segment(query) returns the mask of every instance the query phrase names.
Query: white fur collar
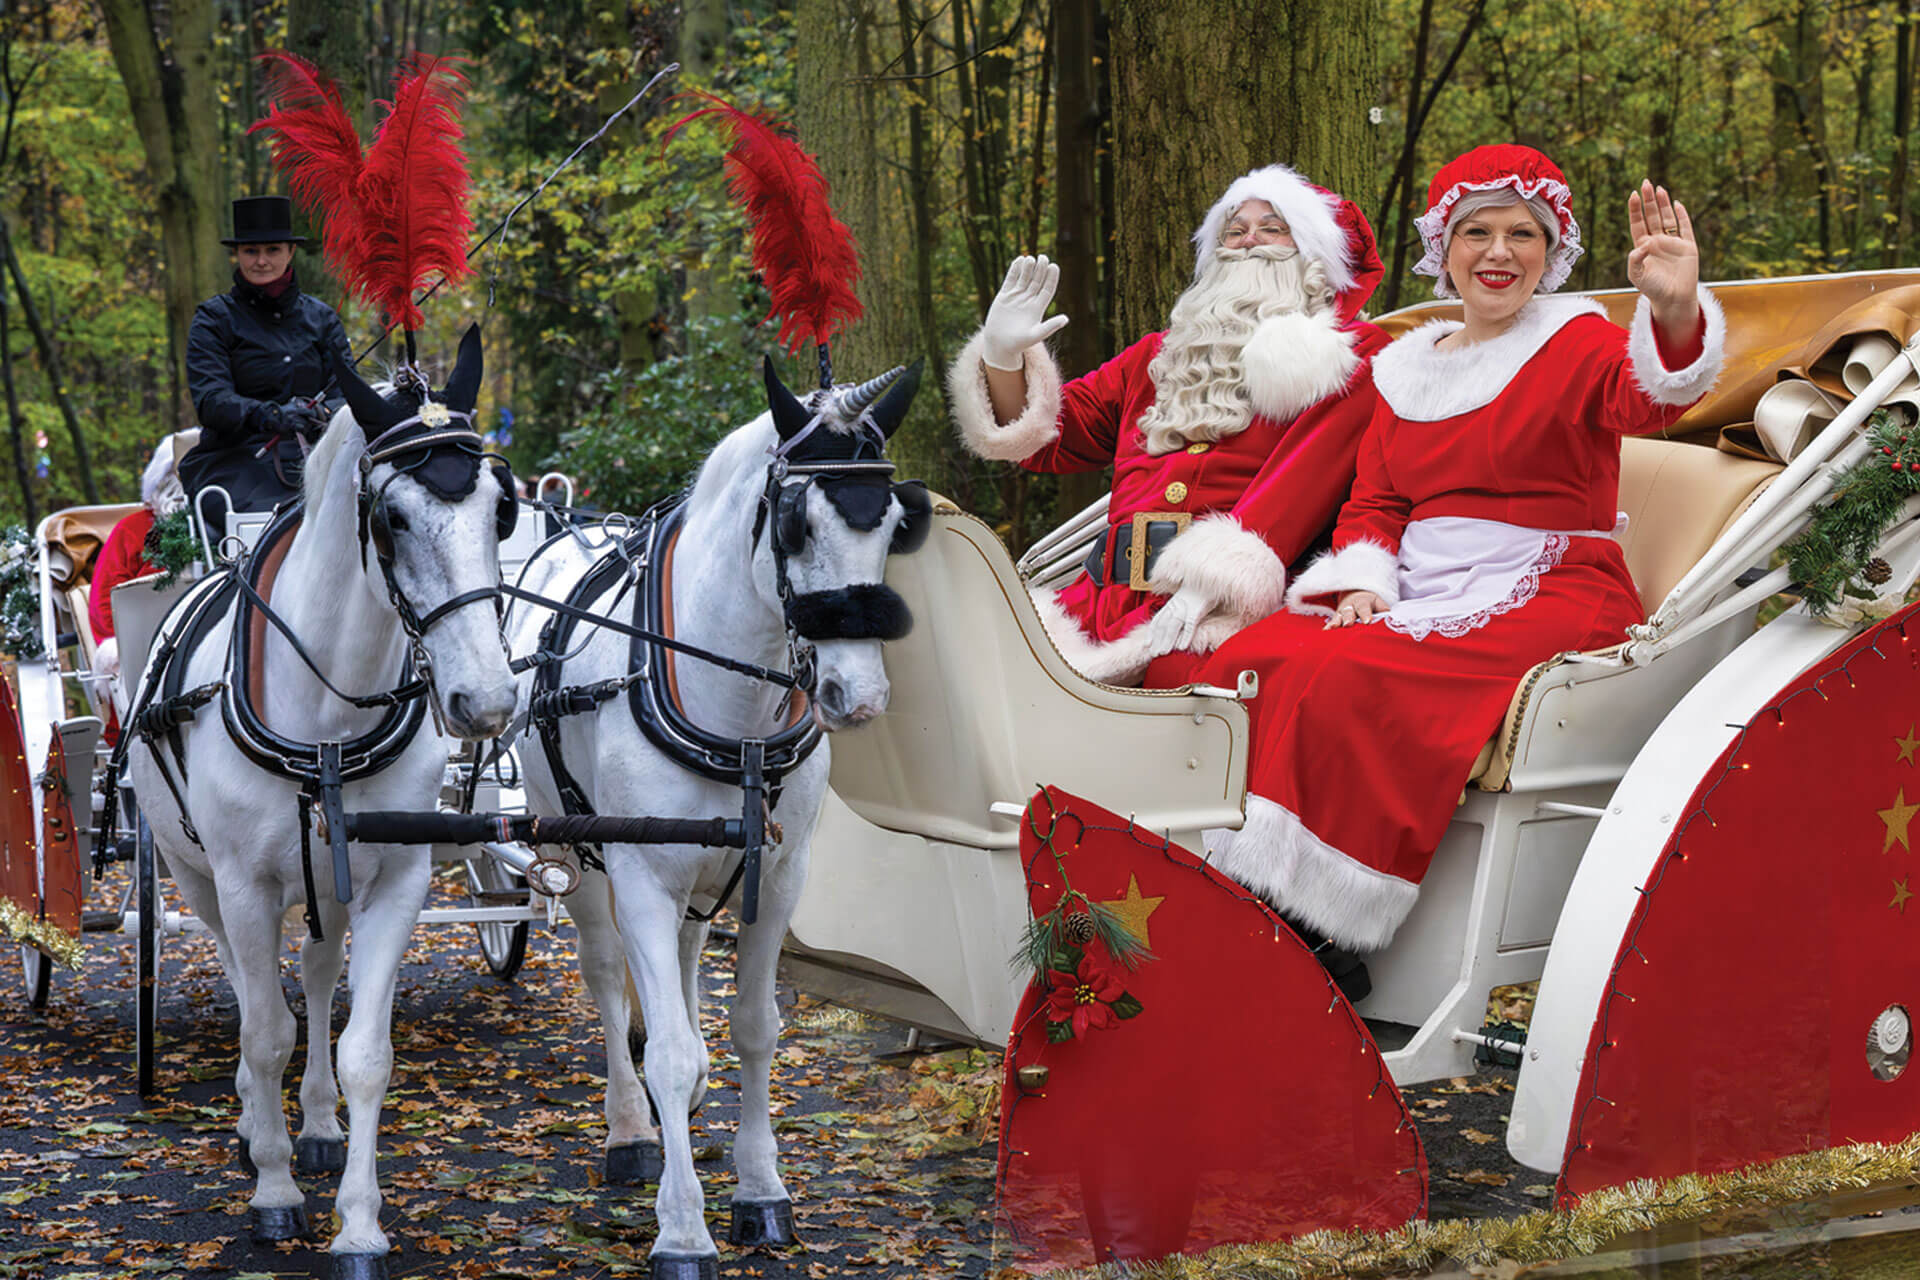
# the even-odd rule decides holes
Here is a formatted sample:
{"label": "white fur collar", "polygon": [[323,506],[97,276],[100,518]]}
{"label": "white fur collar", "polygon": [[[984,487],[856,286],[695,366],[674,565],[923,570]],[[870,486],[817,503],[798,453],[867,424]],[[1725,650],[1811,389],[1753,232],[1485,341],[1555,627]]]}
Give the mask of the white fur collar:
{"label": "white fur collar", "polygon": [[1435,321],[1410,331],[1376,354],[1372,364],[1374,384],[1387,404],[1404,421],[1440,421],[1484,407],[1501,394],[1523,366],[1565,325],[1581,315],[1606,315],[1602,306],[1588,298],[1547,296],[1534,299],[1519,314],[1511,328],[1496,338],[1456,350],[1436,350],[1438,339],[1463,327],[1459,321]]}

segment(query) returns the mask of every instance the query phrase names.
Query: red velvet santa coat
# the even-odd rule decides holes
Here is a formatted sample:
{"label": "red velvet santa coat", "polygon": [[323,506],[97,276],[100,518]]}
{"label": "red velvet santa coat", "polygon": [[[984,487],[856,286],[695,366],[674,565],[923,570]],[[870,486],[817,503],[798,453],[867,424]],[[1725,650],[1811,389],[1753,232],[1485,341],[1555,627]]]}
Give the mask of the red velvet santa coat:
{"label": "red velvet santa coat", "polygon": [[[1154,662],[1145,682],[1163,688],[1193,680],[1231,686],[1242,669],[1258,671],[1246,825],[1238,832],[1211,833],[1213,863],[1297,919],[1353,950],[1382,948],[1406,916],[1479,750],[1496,730],[1524,672],[1555,653],[1617,644],[1644,613],[1613,530],[1618,490],[1619,437],[1666,427],[1711,387],[1720,365],[1725,323],[1704,291],[1705,328],[1695,351],[1660,352],[1644,300],[1628,336],[1585,299],[1538,298],[1501,337],[1460,350],[1436,351],[1434,342],[1459,325],[1444,321],[1409,333],[1373,362],[1378,402],[1361,446],[1353,495],[1341,512],[1331,550],[1304,571],[1288,591],[1289,611],[1239,634],[1206,659],[1178,653]],[[1368,625],[1326,630],[1323,624],[1339,594],[1371,589],[1394,607]],[[1489,557],[1505,549],[1508,568],[1487,581]]]}
{"label": "red velvet santa coat", "polygon": [[1327,317],[1284,316],[1288,341],[1279,343],[1269,329],[1248,344],[1249,389],[1256,412],[1246,429],[1219,440],[1195,442],[1161,455],[1150,454],[1137,422],[1156,399],[1148,367],[1160,350],[1164,334],[1149,334],[1094,371],[1061,387],[1058,370],[1042,346],[1026,353],[1029,400],[1021,418],[1003,428],[995,425],[979,366],[978,340],[962,352],[954,367],[954,411],[970,446],[983,456],[1012,460],[1037,473],[1063,473],[1115,468],[1107,535],[1142,512],[1191,514],[1195,521],[1156,558],[1148,592],[1135,591],[1122,579],[1101,587],[1084,574],[1058,592],[1036,592],[1035,602],[1050,636],[1075,668],[1096,681],[1134,684],[1153,655],[1145,648],[1145,622],[1183,585],[1203,590],[1212,607],[1193,640],[1201,653],[1283,606],[1287,568],[1333,521],[1353,475],[1354,456],[1371,407],[1366,363],[1387,341],[1376,326]]}

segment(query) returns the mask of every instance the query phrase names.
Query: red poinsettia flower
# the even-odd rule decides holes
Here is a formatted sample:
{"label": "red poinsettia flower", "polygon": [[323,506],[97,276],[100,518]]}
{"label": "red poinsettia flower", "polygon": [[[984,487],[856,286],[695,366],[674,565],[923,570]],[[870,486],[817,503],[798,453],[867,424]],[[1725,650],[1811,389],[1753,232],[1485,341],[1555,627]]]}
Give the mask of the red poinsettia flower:
{"label": "red poinsettia flower", "polygon": [[1074,1037],[1082,1037],[1088,1029],[1109,1029],[1118,1021],[1109,1003],[1125,994],[1121,978],[1109,968],[1105,962],[1089,950],[1073,973],[1050,969],[1047,1017],[1050,1022],[1070,1024]]}

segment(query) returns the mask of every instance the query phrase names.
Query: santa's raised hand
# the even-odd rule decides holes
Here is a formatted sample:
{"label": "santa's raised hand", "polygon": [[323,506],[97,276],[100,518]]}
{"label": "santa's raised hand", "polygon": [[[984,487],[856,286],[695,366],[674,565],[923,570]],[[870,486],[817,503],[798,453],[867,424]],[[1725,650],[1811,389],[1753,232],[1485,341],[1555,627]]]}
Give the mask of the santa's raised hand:
{"label": "santa's raised hand", "polygon": [[1639,190],[1631,193],[1628,202],[1629,226],[1633,245],[1628,258],[1628,280],[1649,300],[1655,322],[1673,336],[1691,334],[1698,319],[1699,253],[1690,218],[1684,204],[1673,199],[1666,189],[1644,180]]}
{"label": "santa's raised hand", "polygon": [[1043,255],[1036,257],[1020,256],[1012,262],[1001,289],[989,309],[982,325],[983,361],[991,369],[1014,371],[1022,369],[1024,350],[1047,339],[1069,322],[1065,315],[1046,316],[1059,281],[1059,268]]}

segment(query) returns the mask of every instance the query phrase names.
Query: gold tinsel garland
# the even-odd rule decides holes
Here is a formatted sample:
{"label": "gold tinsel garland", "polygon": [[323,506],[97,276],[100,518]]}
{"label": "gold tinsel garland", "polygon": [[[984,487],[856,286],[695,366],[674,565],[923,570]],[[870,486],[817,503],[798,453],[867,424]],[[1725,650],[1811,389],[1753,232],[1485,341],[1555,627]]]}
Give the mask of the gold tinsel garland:
{"label": "gold tinsel garland", "polygon": [[37,947],[57,962],[76,972],[80,967],[82,948],[80,941],[46,920],[36,918],[9,899],[0,899],[0,928],[18,942]]}
{"label": "gold tinsel garland", "polygon": [[1920,1133],[1896,1144],[1858,1144],[1802,1154],[1715,1175],[1689,1174],[1666,1180],[1643,1180],[1590,1192],[1572,1210],[1540,1210],[1511,1219],[1448,1219],[1435,1222],[1411,1222],[1386,1233],[1318,1231],[1287,1242],[1219,1247],[1202,1255],[1174,1257],[1147,1263],[1118,1263],[1055,1274],[1062,1280],[1255,1280],[1295,1280],[1316,1276],[1360,1276],[1430,1267],[1449,1259],[1468,1265],[1487,1265],[1503,1260],[1525,1264],[1589,1255],[1619,1235],[1734,1211],[1779,1207],[1847,1190],[1920,1178]]}

